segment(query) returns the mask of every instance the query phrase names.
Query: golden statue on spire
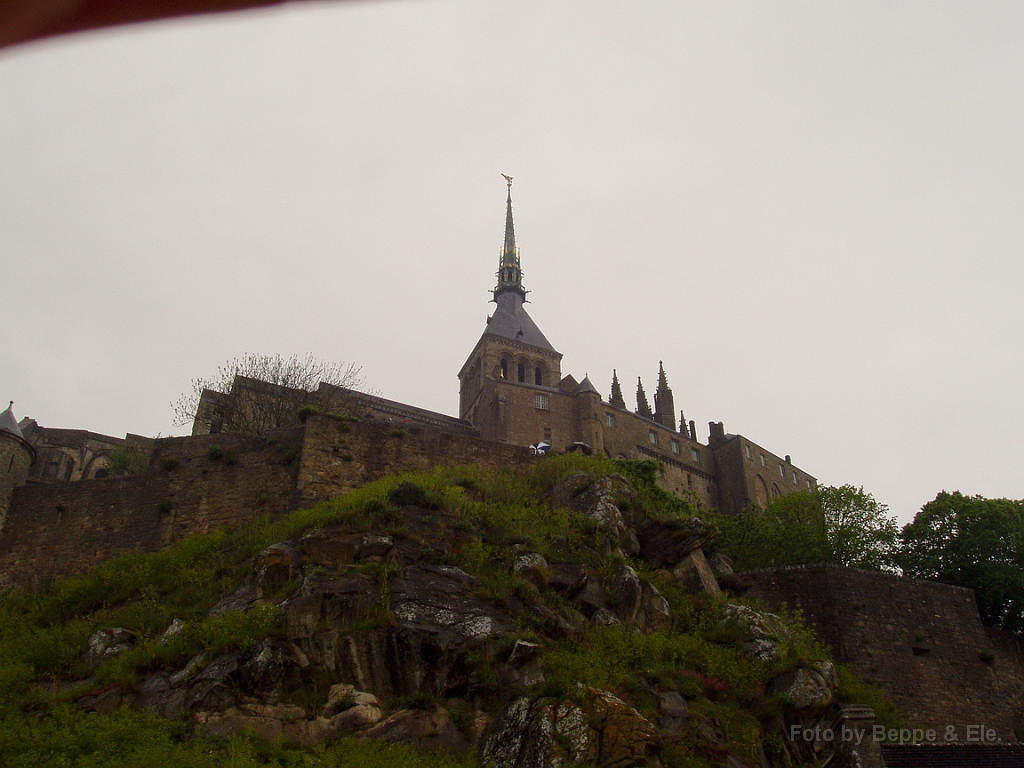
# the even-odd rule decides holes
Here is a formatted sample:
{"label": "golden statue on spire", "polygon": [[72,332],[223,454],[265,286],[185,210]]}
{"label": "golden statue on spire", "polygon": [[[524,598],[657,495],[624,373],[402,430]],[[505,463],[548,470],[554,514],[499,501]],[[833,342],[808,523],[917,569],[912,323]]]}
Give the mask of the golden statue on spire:
{"label": "golden statue on spire", "polygon": [[501,175],[505,178],[507,182],[508,188],[510,190],[512,185],[513,177],[510,176],[503,173]]}

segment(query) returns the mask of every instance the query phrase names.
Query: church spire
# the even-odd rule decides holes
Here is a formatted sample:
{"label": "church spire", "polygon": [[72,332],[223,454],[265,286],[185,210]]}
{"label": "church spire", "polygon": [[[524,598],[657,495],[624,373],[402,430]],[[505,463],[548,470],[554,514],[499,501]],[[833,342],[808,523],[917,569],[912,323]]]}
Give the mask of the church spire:
{"label": "church spire", "polygon": [[508,189],[505,236],[499,264],[499,270],[497,274],[498,282],[494,292],[494,301],[503,293],[514,292],[525,300],[526,292],[522,285],[522,275],[519,251],[516,245],[515,240],[511,195],[512,177],[502,174],[507,181]]}

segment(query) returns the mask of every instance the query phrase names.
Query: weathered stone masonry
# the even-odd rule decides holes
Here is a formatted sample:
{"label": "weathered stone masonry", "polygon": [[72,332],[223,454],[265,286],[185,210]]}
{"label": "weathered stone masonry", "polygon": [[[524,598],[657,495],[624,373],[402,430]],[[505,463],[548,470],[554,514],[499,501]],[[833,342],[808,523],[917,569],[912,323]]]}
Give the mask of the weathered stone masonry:
{"label": "weathered stone masonry", "polygon": [[469,435],[455,434],[425,426],[374,421],[340,422],[325,416],[313,416],[302,426],[281,430],[270,440],[239,434],[217,434],[156,440],[148,472],[137,477],[96,479],[78,483],[31,484],[15,488],[9,513],[0,540],[0,588],[13,585],[36,589],[55,578],[82,573],[92,566],[133,550],[156,551],[192,534],[242,526],[260,514],[277,514],[330,498],[388,474],[449,464],[478,463],[499,467],[523,466],[535,458],[525,448],[491,443]]}
{"label": "weathered stone masonry", "polygon": [[1012,639],[986,630],[981,622],[972,590],[878,572],[833,566],[819,565],[768,569],[743,574],[753,582],[752,593],[776,609],[782,603],[801,610],[820,638],[831,645],[838,661],[849,664],[859,676],[888,690],[906,721],[915,727],[932,728],[945,735],[947,726],[954,726],[961,741],[966,739],[968,726],[982,724],[995,730],[1002,741],[1014,741],[1024,725],[1024,677],[1021,673],[1021,658]]}

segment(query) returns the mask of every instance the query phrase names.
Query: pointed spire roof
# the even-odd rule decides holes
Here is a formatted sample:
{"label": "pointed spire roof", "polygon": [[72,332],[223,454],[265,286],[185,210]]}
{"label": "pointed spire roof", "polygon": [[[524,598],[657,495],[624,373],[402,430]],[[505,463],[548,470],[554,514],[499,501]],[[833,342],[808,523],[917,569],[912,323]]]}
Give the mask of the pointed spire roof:
{"label": "pointed spire roof", "polygon": [[667,390],[668,388],[667,379],[665,374],[663,365],[663,361],[659,361],[659,369],[658,390]]}
{"label": "pointed spire roof", "polygon": [[17,420],[13,413],[13,399],[9,404],[8,408],[0,414],[0,430],[11,433],[23,439],[24,437]]}
{"label": "pointed spire roof", "polygon": [[616,370],[613,368],[613,377],[611,387],[611,393],[609,403],[613,406],[626,410],[626,405],[622,393],[621,387],[618,379]]}
{"label": "pointed spire roof", "polygon": [[505,234],[497,276],[498,280],[494,292],[494,301],[498,300],[499,296],[510,292],[516,294],[525,302],[527,292],[522,285],[522,275],[519,251],[515,242],[515,238],[511,196],[512,177],[502,174],[507,181],[508,189]]}
{"label": "pointed spire roof", "polygon": [[527,292],[522,286],[522,276],[519,251],[515,244],[515,240],[510,193],[512,178],[505,175],[509,189],[507,201],[505,239],[501,254],[497,285],[493,291],[493,299],[498,308],[488,320],[484,334],[495,336],[539,348],[557,355],[556,351],[526,311],[524,307]]}
{"label": "pointed spire roof", "polygon": [[641,378],[638,376],[637,395],[637,414],[646,418],[652,419],[653,415],[643,387]]}

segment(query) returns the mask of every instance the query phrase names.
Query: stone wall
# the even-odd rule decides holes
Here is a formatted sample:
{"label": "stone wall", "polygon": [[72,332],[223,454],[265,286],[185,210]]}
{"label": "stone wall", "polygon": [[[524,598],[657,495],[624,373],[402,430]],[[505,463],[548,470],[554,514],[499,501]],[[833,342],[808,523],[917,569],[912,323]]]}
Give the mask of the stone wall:
{"label": "stone wall", "polygon": [[1015,727],[1019,727],[1024,700],[1021,695],[1021,657],[1015,658],[1008,642],[998,647],[981,622],[972,590],[884,573],[824,565],[769,569],[743,574],[753,582],[752,592],[773,609],[786,602],[790,608],[799,607],[821,638],[832,646],[838,661],[849,664],[860,677],[888,689],[901,713],[911,726],[936,729],[941,735],[952,725],[963,741],[971,724],[995,729],[1001,741],[1016,741]]}
{"label": "stone wall", "polygon": [[155,551],[190,534],[205,532],[221,526],[236,527],[247,522],[258,512],[276,513],[295,507],[295,473],[302,428],[282,432],[270,446],[266,440],[240,435],[211,435],[195,438],[170,438],[156,441],[149,471],[136,477],[95,479],[74,483],[31,483],[15,490],[0,542],[0,587],[15,585],[34,589],[55,578],[81,573],[94,565],[133,550]]}
{"label": "stone wall", "polygon": [[156,440],[148,472],[136,477],[95,479],[74,483],[32,483],[14,489],[6,525],[0,536],[0,588],[13,585],[35,589],[52,579],[85,572],[89,567],[132,550],[155,551],[193,534],[243,526],[259,514],[277,514],[333,497],[389,474],[449,464],[477,463],[503,468],[524,466],[536,459],[528,449],[486,441],[466,434],[456,434],[425,426],[379,421],[340,422],[328,416],[311,416],[306,425],[277,431],[269,440],[240,434],[212,434]]}
{"label": "stone wall", "polygon": [[435,466],[474,463],[501,468],[515,468],[525,466],[536,459],[528,449],[514,445],[498,444],[468,435],[452,433],[421,426],[375,421],[340,422],[328,416],[316,415],[307,420],[298,477],[298,494],[303,504],[310,504],[336,496],[390,474],[413,470],[427,470]]}

